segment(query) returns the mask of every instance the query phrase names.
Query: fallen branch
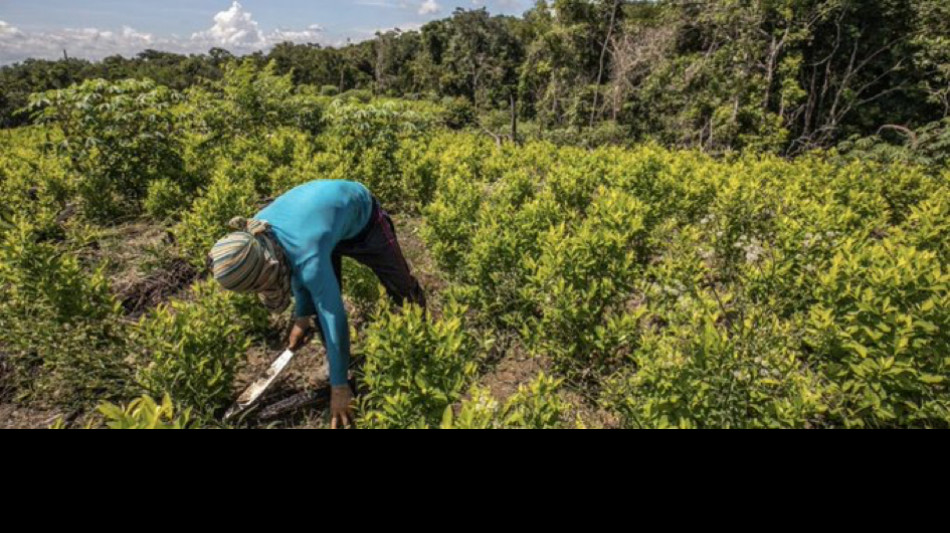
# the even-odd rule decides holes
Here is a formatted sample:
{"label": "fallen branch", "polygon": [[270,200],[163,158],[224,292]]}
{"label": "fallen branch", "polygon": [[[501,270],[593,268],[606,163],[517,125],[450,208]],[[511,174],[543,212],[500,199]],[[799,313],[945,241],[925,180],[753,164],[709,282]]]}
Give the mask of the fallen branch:
{"label": "fallen branch", "polygon": [[894,124],[887,124],[881,126],[877,131],[878,137],[884,130],[894,130],[905,135],[910,141],[910,145],[912,149],[916,149],[918,146],[918,137],[916,133],[908,127]]}

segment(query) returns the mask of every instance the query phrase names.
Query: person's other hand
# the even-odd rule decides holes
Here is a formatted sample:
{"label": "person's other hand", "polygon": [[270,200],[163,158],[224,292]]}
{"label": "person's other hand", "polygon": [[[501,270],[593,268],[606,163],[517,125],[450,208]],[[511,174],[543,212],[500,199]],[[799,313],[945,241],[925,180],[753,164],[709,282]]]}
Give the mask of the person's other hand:
{"label": "person's other hand", "polygon": [[312,334],[313,327],[311,318],[307,317],[305,318],[298,318],[295,322],[290,334],[288,346],[291,351],[297,351],[308,343]]}
{"label": "person's other hand", "polygon": [[350,427],[354,421],[353,402],[353,395],[349,385],[332,386],[330,411],[331,415],[331,429],[346,428]]}

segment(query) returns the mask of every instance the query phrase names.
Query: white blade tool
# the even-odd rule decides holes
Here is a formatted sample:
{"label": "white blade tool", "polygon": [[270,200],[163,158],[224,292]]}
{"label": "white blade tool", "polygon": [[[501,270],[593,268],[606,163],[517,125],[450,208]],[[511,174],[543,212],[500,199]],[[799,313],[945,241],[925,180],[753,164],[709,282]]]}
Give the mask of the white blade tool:
{"label": "white blade tool", "polygon": [[295,355],[291,350],[287,350],[280,355],[263,375],[250,385],[240,396],[234,404],[229,408],[224,417],[225,422],[243,413],[255,405],[255,404],[275,381],[286,368]]}

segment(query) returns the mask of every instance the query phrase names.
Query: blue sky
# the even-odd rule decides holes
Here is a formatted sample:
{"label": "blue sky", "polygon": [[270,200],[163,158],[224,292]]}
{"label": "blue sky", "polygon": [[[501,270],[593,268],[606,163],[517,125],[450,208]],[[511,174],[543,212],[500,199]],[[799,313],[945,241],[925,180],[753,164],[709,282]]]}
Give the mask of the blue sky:
{"label": "blue sky", "polygon": [[0,0],[0,65],[31,57],[48,58],[61,56],[65,47],[71,56],[95,59],[116,53],[130,55],[146,47],[179,52],[202,52],[213,46],[221,46],[239,53],[266,48],[279,41],[314,42],[331,45],[369,38],[376,30],[397,27],[413,30],[427,21],[448,16],[457,7],[472,8],[487,7],[491,12],[520,15],[534,4],[533,0],[243,0],[238,3],[231,0]]}

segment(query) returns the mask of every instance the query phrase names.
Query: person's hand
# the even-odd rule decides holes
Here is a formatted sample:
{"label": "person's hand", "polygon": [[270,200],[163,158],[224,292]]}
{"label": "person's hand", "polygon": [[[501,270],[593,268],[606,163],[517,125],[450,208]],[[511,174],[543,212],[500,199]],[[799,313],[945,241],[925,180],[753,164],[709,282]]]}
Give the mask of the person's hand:
{"label": "person's hand", "polygon": [[353,395],[349,385],[332,386],[330,411],[331,415],[331,429],[346,428],[350,427],[354,419],[353,406]]}
{"label": "person's hand", "polygon": [[311,318],[307,317],[305,318],[298,318],[295,322],[290,334],[288,346],[291,351],[296,351],[306,345],[309,341],[313,330]]}

